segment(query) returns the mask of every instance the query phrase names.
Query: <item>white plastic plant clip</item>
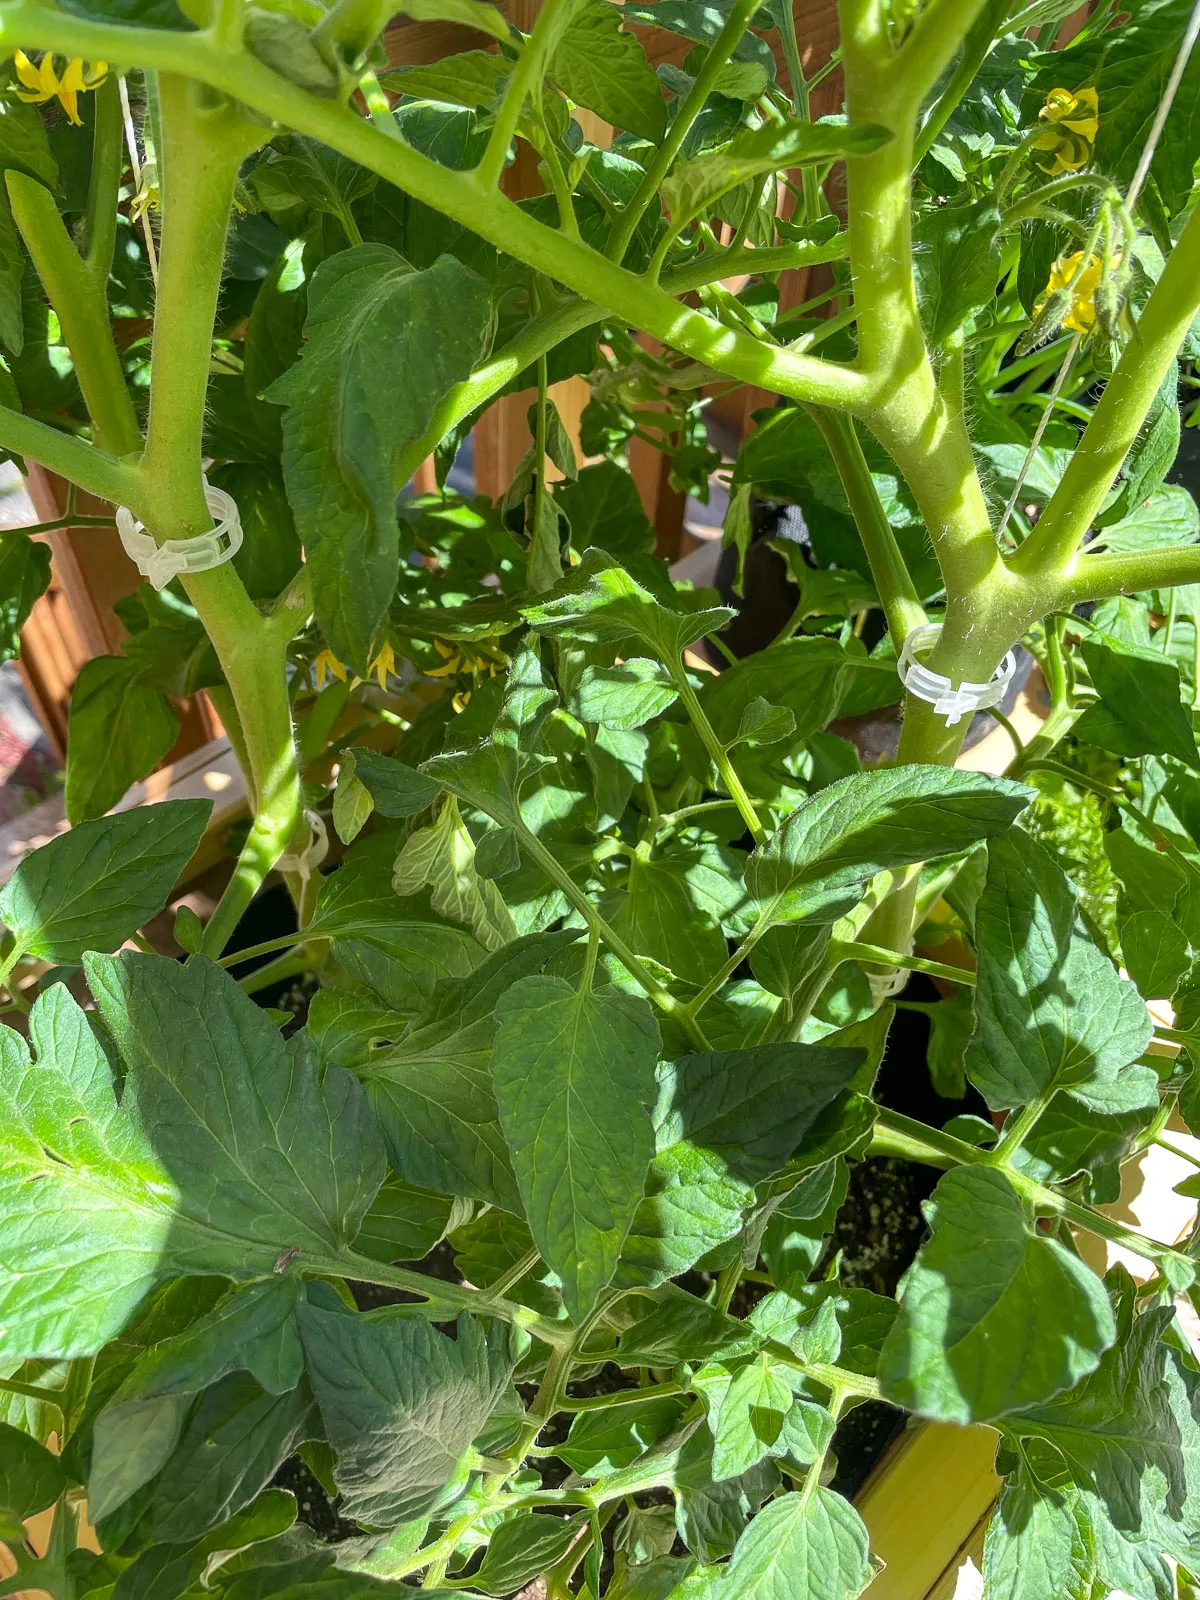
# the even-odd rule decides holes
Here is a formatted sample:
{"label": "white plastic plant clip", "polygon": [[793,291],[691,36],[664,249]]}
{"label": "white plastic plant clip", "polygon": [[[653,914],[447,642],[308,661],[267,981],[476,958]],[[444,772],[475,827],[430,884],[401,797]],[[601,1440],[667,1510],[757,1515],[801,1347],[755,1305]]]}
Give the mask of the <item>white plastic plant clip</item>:
{"label": "white plastic plant clip", "polygon": [[982,684],[966,681],[956,685],[948,678],[924,666],[917,658],[917,652],[931,649],[941,635],[942,623],[930,623],[912,630],[906,638],[897,663],[899,677],[908,691],[933,706],[935,713],[945,718],[947,726],[954,726],[966,715],[997,705],[1003,698],[1014,675],[1016,663],[1013,651],[1009,650],[989,682]]}
{"label": "white plastic plant clip", "polygon": [[159,544],[127,507],[117,507],[116,521],[123,548],[143,576],[160,592],[178,574],[204,572],[220,566],[232,558],[244,540],[237,504],[230,494],[205,482],[205,498],[215,526],[207,532],[188,539],[172,539]]}
{"label": "white plastic plant clip", "polygon": [[328,853],[329,845],[328,833],[324,820],[315,810],[307,809],[304,814],[311,831],[310,841],[304,852],[288,852],[279,857],[275,867],[282,873],[297,874],[306,881],[322,863]]}

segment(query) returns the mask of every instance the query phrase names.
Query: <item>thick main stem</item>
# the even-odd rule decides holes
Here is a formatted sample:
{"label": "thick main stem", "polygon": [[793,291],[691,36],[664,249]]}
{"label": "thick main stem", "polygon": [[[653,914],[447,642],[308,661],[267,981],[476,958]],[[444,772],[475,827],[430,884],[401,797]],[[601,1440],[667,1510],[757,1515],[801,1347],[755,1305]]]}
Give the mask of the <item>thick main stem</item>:
{"label": "thick main stem", "polygon": [[[234,183],[240,163],[259,138],[229,104],[206,104],[207,92],[182,79],[161,80],[162,131],[163,229],[151,370],[151,403],[145,454],[140,471],[149,508],[148,525],[159,539],[195,536],[211,527],[202,477],[203,432],[211,343]],[[300,787],[286,679],[287,629],[261,616],[229,564],[182,580],[221,663],[239,719],[257,808],[251,830],[230,883],[204,933],[204,954],[219,955],[266,875],[302,823]]]}

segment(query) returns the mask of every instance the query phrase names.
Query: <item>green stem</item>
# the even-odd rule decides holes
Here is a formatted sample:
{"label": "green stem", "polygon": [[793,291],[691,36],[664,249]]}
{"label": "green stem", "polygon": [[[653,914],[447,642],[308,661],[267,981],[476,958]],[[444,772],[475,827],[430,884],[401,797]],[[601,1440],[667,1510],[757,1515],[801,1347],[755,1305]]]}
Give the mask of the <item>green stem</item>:
{"label": "green stem", "polygon": [[589,1396],[577,1399],[564,1396],[558,1409],[571,1414],[612,1408],[628,1404],[643,1403],[646,1399],[675,1396],[685,1392],[678,1383],[667,1381],[660,1383],[618,1391],[614,1393]]}
{"label": "green stem", "polygon": [[422,1296],[435,1307],[446,1306],[497,1319],[525,1329],[534,1337],[554,1348],[570,1344],[574,1330],[543,1317],[523,1306],[490,1292],[468,1288],[347,1252],[343,1255],[326,1257],[303,1255],[297,1263],[308,1275],[329,1276],[405,1290]]}
{"label": "green stem", "polygon": [[961,56],[949,80],[922,123],[914,148],[914,166],[923,159],[962,100],[990,53],[998,30],[1002,28],[1011,0],[988,0],[983,12],[971,27],[964,41]]}
{"label": "green stem", "polygon": [[854,369],[759,343],[748,334],[726,328],[709,316],[679,303],[665,289],[652,285],[542,222],[500,193],[482,189],[474,173],[455,172],[381,132],[350,108],[307,93],[245,52],[232,57],[214,51],[203,35],[105,24],[44,7],[36,0],[11,0],[0,15],[0,48],[44,48],[87,59],[136,59],[147,70],[187,75],[233,97],[266,118],[317,139],[568,288],[693,359],[739,380],[822,405],[844,405],[864,401],[870,386]]}
{"label": "green stem", "polygon": [[526,39],[501,101],[486,148],[474,174],[477,185],[487,191],[493,190],[500,179],[527,100],[539,90],[552,49],[565,19],[567,0],[545,0],[532,31]]}
{"label": "green stem", "polygon": [[[794,114],[799,119],[806,121],[810,119],[810,98],[809,85],[805,77],[799,49],[793,0],[784,0],[779,14],[781,19],[780,36],[787,68]],[[826,211],[814,168],[805,165],[801,174],[805,221],[811,225]]]}
{"label": "green stem", "polygon": [[713,91],[717,78],[747,29],[757,7],[757,0],[734,0],[720,33],[708,50],[688,93],[679,107],[665,136],[656,149],[637,188],[608,244],[607,255],[617,264],[623,260],[637,227],[648,207],[657,199],[662,182],[668,173],[689,131]]}
{"label": "green stem", "polygon": [[[145,453],[139,471],[147,523],[157,537],[190,537],[211,528],[201,471],[210,350],[233,187],[241,160],[262,137],[227,100],[216,104],[184,78],[165,77],[160,83],[163,228],[151,363],[152,396]],[[266,875],[303,822],[286,674],[287,630],[260,616],[231,564],[181,580],[213,644],[239,717],[257,810],[237,867],[204,933],[203,954],[219,955]],[[242,57],[227,58],[230,69]]]}
{"label": "green stem", "polygon": [[1095,600],[1157,588],[1168,588],[1200,581],[1200,545],[1181,545],[1139,551],[1090,554],[1082,552],[1070,571],[1057,586],[1053,604],[1068,609],[1086,600]]}
{"label": "green stem", "polygon": [[627,969],[655,1005],[684,1026],[700,1050],[709,1049],[708,1040],[684,1005],[655,979],[622,937],[612,928],[549,850],[522,823],[516,829],[519,845],[561,891],[572,906]]}
{"label": "green stem", "polygon": [[11,169],[5,175],[13,216],[60,324],[93,426],[94,437],[102,450],[119,457],[141,450],[142,439],[111,331],[105,288],[107,277],[101,284],[80,256],[65,227],[52,194],[39,182]]}
{"label": "green stem", "polygon": [[[1089,1207],[1070,1200],[1022,1173],[1010,1169],[1005,1176],[1038,1214],[1059,1217],[1073,1227],[1078,1227],[1159,1265],[1173,1259],[1190,1270],[1195,1264],[1172,1247],[1152,1241]],[[995,1152],[977,1149],[938,1130],[895,1113],[880,1108],[872,1134],[871,1153],[887,1155],[947,1169],[960,1165],[992,1166]]]}
{"label": "green stem", "polygon": [[910,631],[925,624],[928,619],[885,511],[851,416],[808,406],[809,413],[820,428],[838,472],[867,556],[875,584],[897,651]]}
{"label": "green stem", "polygon": [[87,492],[111,503],[129,505],[136,510],[139,484],[135,468],[111,454],[33,418],[0,406],[0,447],[36,462]]}
{"label": "green stem", "polygon": [[731,762],[727,751],[717,736],[705,713],[681,663],[672,660],[666,663],[683,704],[727,791],[735,803],[756,845],[766,843],[767,834],[752,801]]}
{"label": "green stem", "polygon": [[395,9],[389,0],[336,0],[312,30],[312,42],[327,62],[337,68],[360,57],[383,30]]}
{"label": "green stem", "polygon": [[84,258],[87,270],[98,296],[104,300],[113,260],[118,214],[118,195],[124,164],[124,129],[118,81],[112,76],[96,90],[94,105],[93,155],[87,207]]}
{"label": "green stem", "polygon": [[1047,1109],[1053,1097],[1053,1093],[1036,1097],[1027,1104],[1009,1115],[1004,1124],[999,1141],[992,1149],[990,1153],[992,1163],[1006,1168],[1011,1166],[1013,1157],[1020,1149]]}
{"label": "green stem", "polygon": [[64,1409],[65,1401],[65,1391],[47,1388],[12,1378],[0,1378],[0,1392],[55,1406],[61,1413]]}
{"label": "green stem", "polygon": [[1065,578],[1068,586],[1088,561],[1120,561],[1120,556],[1079,558],[1079,548],[1138,434],[1200,306],[1200,212],[1195,212],[1187,223],[1137,323],[1135,335],[1125,349],[1060,480],[1032,533],[1011,560],[1012,570],[1039,579]]}
{"label": "green stem", "polygon": [[970,987],[977,983],[977,975],[969,970],[862,942],[842,942],[834,940],[831,945],[831,955],[839,963],[844,960],[853,960],[885,968],[899,967]]}

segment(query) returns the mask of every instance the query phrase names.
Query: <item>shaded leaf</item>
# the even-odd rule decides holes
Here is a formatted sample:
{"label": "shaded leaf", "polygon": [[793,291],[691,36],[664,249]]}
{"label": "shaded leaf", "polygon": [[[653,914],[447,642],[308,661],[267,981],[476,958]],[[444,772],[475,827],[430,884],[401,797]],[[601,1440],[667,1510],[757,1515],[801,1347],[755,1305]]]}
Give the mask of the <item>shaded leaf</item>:
{"label": "shaded leaf", "polygon": [[562,979],[530,976],[513,985],[500,1001],[493,1067],[496,1095],[527,1217],[540,1255],[562,1278],[564,1300],[575,1321],[585,1316],[611,1278],[640,1197],[654,1146],[650,1115],[660,1031],[646,1000],[611,989],[578,992]]}
{"label": "shaded leaf", "polygon": [[301,1309],[300,1326],[311,1379],[330,1444],[337,1453],[336,1478],[346,1513],[376,1527],[393,1527],[433,1509],[463,1455],[488,1418],[508,1384],[512,1367],[507,1328],[495,1324],[486,1336],[481,1323],[463,1313],[458,1319],[456,1337],[452,1340],[423,1319],[400,1315],[369,1316],[325,1311],[309,1304]]}
{"label": "shaded leaf", "polygon": [[1005,1174],[994,1169],[963,1167],[945,1174],[924,1209],[933,1232],[900,1283],[900,1314],[884,1345],[879,1374],[885,1396],[927,1417],[962,1423],[1000,1417],[1070,1388],[1094,1368],[1117,1334],[1106,1292],[1099,1279],[1063,1245],[1030,1229],[1020,1199]]}

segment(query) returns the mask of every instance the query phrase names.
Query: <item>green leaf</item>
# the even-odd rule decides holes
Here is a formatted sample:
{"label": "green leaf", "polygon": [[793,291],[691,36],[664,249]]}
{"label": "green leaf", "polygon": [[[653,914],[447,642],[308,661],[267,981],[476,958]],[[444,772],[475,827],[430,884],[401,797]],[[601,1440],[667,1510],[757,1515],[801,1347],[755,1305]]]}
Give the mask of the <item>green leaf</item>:
{"label": "green leaf", "polygon": [[724,934],[710,914],[696,906],[689,888],[686,861],[634,858],[630,863],[624,890],[605,905],[613,929],[640,955],[651,957],[683,980],[700,986],[725,961],[728,951]]}
{"label": "green leaf", "polygon": [[465,976],[484,958],[484,949],[467,930],[435,920],[423,902],[399,899],[391,886],[390,875],[372,855],[349,860],[323,880],[315,913],[306,931],[311,936],[331,939],[334,955],[347,971],[374,990],[394,1010],[410,1013],[422,1008],[437,981]]}
{"label": "green leaf", "polygon": [[[1086,559],[1094,552],[1105,550],[1122,553],[1174,544],[1194,544],[1200,537],[1200,508],[1188,490],[1179,485],[1166,484],[1147,497],[1139,498],[1126,515],[1105,526],[1086,550],[1082,572],[1086,576]],[[1169,465],[1173,464],[1176,451],[1172,450]]]}
{"label": "green leaf", "polygon": [[795,718],[789,708],[772,704],[763,697],[757,697],[748,703],[743,710],[736,733],[730,743],[730,747],[743,742],[755,746],[768,746],[792,737],[795,732]]}
{"label": "green leaf", "polygon": [[228,462],[207,472],[209,482],[231,494],[237,503],[244,539],[232,562],[252,599],[268,601],[280,595],[301,567],[303,558],[292,512],[277,462],[271,466],[244,462]]}
{"label": "green leaf", "polygon": [[580,1412],[573,1417],[567,1440],[555,1453],[583,1478],[602,1478],[640,1459],[647,1450],[672,1432],[684,1410],[684,1403],[676,1396],[637,1399],[635,1391],[627,1403]]}
{"label": "green leaf", "polygon": [[659,1095],[654,1114],[656,1153],[622,1253],[617,1283],[656,1285],[687,1270],[708,1251],[735,1235],[754,1197],[753,1186],[784,1167],[820,1114],[849,1084],[862,1053],[802,1044],[783,1043],[686,1057],[658,1068]]}
{"label": "green leaf", "polygon": [[710,1600],[855,1600],[876,1573],[869,1555],[867,1531],[856,1511],[843,1498],[820,1486],[811,1493],[788,1493],[776,1499],[761,1512],[738,1541],[732,1559],[712,1587]]}
{"label": "green leaf", "polygon": [[1172,755],[1194,768],[1200,768],[1200,760],[1189,714],[1182,703],[1179,668],[1157,649],[1139,649],[1099,634],[1089,636],[1081,646],[1084,660],[1101,704],[1088,706],[1073,726],[1075,737],[1127,757],[1149,753]]}
{"label": "green leaf", "polygon": [[502,82],[513,70],[513,62],[504,56],[481,50],[473,50],[454,54],[435,62],[397,69],[381,75],[381,84],[393,93],[463,107],[489,106],[501,90]]}
{"label": "green leaf", "polygon": [[[20,356],[24,343],[23,283],[25,271],[25,259],[6,195],[0,193],[0,342],[14,356]],[[2,541],[3,546],[16,542],[11,534]],[[47,548],[45,558],[48,564],[49,552]]]}
{"label": "green leaf", "polygon": [[392,886],[401,897],[414,894],[427,884],[431,891],[432,911],[452,922],[468,925],[484,948],[496,951],[517,937],[517,929],[494,882],[476,872],[474,843],[461,819],[455,797],[447,796],[434,823],[410,834],[395,862]]}
{"label": "green leaf", "polygon": [[1001,249],[997,234],[999,216],[990,199],[962,205],[940,206],[920,214],[914,227],[913,256],[921,319],[931,346],[939,349],[950,335],[958,331],[973,313],[992,302],[1001,272]]}
{"label": "green leaf", "polygon": [[406,1182],[390,1173],[364,1219],[355,1244],[356,1253],[383,1262],[396,1263],[421,1260],[455,1227],[463,1209],[452,1199]]}
{"label": "green leaf", "polygon": [[588,1520],[584,1514],[565,1519],[545,1513],[529,1513],[501,1523],[491,1538],[483,1562],[470,1580],[473,1587],[489,1595],[507,1595],[554,1565],[568,1552]]}
{"label": "green leaf", "polygon": [[719,198],[747,180],[783,169],[820,165],[850,156],[870,154],[893,137],[888,129],[869,123],[855,125],[793,121],[781,124],[770,122],[759,128],[742,130],[718,152],[677,164],[662,186],[662,195],[675,224],[680,226],[698,215],[707,215]]}
{"label": "green leaf", "polygon": [[500,1000],[493,1072],[500,1117],[538,1253],[562,1278],[564,1302],[576,1322],[585,1317],[614,1273],[622,1245],[639,1202],[653,1150],[652,1107],[659,1028],[646,1000],[611,989],[578,992],[562,979],[530,975],[512,986]]}
{"label": "green leaf", "polygon": [[393,1313],[373,1316],[323,1311],[310,1304],[301,1309],[300,1324],[309,1373],[330,1444],[337,1453],[336,1477],[345,1513],[377,1528],[394,1527],[434,1509],[463,1456],[507,1389],[512,1369],[507,1327],[495,1323],[485,1336],[482,1324],[464,1313],[458,1319],[453,1340],[422,1319]]}
{"label": "green leaf", "polygon": [[274,1539],[287,1532],[296,1520],[297,1504],[294,1495],[273,1488],[260,1496],[248,1509],[225,1522],[195,1543],[169,1543],[152,1545],[121,1573],[112,1592],[112,1600],[162,1600],[167,1595],[190,1594],[204,1576],[219,1570],[229,1558],[260,1542]]}
{"label": "green leaf", "polygon": [[1002,1171],[966,1166],[945,1174],[924,1209],[933,1232],[900,1283],[900,1314],[884,1344],[879,1377],[886,1397],[934,1420],[964,1423],[1002,1417],[1069,1389],[1095,1368],[1117,1334],[1104,1285],[1062,1244],[1031,1229],[1016,1191]]}
{"label": "green leaf", "polygon": [[252,182],[265,206],[274,213],[287,210],[297,201],[313,210],[340,219],[347,217],[353,203],[372,191],[378,181],[377,175],[322,143],[298,134],[284,134],[253,171]]}
{"label": "green leaf", "polygon": [[593,546],[619,558],[653,554],[655,539],[654,529],[642,506],[636,485],[629,473],[609,460],[583,467],[574,483],[561,485],[556,491],[556,503],[570,523],[572,545],[581,553]]}
{"label": "green leaf", "polygon": [[[447,255],[419,273],[387,246],[366,243],[340,253],[320,265],[310,282],[305,346],[298,361],[271,386],[267,397],[284,405],[284,468],[288,492],[313,578],[317,617],[334,653],[365,673],[374,637],[395,589],[400,552],[395,507],[394,466],[400,447],[422,435],[441,396],[468,374],[483,352],[492,303],[486,282]],[[406,381],[396,384],[394,374],[402,369]]]}
{"label": "green leaf", "polygon": [[622,644],[631,639],[638,639],[669,664],[679,658],[685,648],[708,633],[721,630],[734,614],[724,607],[686,613],[668,610],[652,597],[618,562],[601,550],[589,550],[577,568],[559,584],[548,599],[522,608],[522,614],[535,631],[577,642]]}
{"label": "green leaf", "polygon": [[441,786],[400,761],[364,747],[355,747],[348,753],[354,757],[356,775],[368,790],[379,815],[390,818],[405,818],[425,810],[435,802],[441,792]]}
{"label": "green leaf", "polygon": [[164,906],[179,876],[199,844],[212,807],[209,801],[167,801],[80,824],[24,857],[0,893],[0,918],[26,953],[57,964],[77,964],[85,950],[114,951]]}
{"label": "green leaf", "polygon": [[678,692],[665,668],[658,662],[649,658],[635,657],[612,667],[585,667],[571,703],[571,712],[581,720],[620,730],[638,729],[674,704]]}
{"label": "green leaf", "polygon": [[[1163,1338],[1173,1319],[1172,1307],[1151,1307],[1138,1315],[1135,1286],[1120,1267],[1109,1274],[1118,1336],[1094,1372],[1073,1390],[1004,1420],[1004,1431],[1019,1440],[1025,1453],[1052,1446],[1056,1472],[1097,1498],[1115,1527],[1142,1539],[1158,1514],[1170,1506],[1194,1527],[1197,1506],[1194,1468],[1198,1443],[1194,1376],[1185,1382],[1185,1371]],[[1160,1538],[1168,1534],[1162,1520],[1159,1524]]]}
{"label": "green leaf", "polygon": [[332,811],[334,826],[340,841],[348,844],[357,836],[375,808],[370,792],[357,776],[354,752],[347,752],[342,758],[338,772]]}
{"label": "green leaf", "polygon": [[0,104],[0,170],[17,170],[36,180],[52,191],[57,188],[59,175],[57,164],[52,153],[44,122],[34,106],[6,97]]}
{"label": "green leaf", "polygon": [[687,1547],[702,1561],[713,1561],[730,1554],[754,1512],[779,1483],[778,1472],[772,1461],[765,1459],[739,1478],[716,1482],[712,1475],[712,1437],[706,1426],[700,1426],[684,1443],[671,1481],[676,1501],[676,1528]]}
{"label": "green leaf", "polygon": [[760,905],[760,927],[781,922],[831,923],[859,902],[860,886],[882,870],[964,851],[974,843],[1007,830],[1034,792],[1008,780],[932,766],[904,766],[860,772],[830,785],[797,809],[750,859],[745,881]]}
{"label": "green leaf", "polygon": [[545,681],[536,652],[523,648],[514,658],[505,689],[503,704],[490,736],[470,749],[440,755],[422,764],[424,775],[494,818],[503,827],[513,827],[520,823],[520,790],[531,774],[551,759],[536,751],[542,726],[558,698]]}
{"label": "green leaf", "polygon": [[[11,532],[0,538],[0,661],[16,660],[21,654],[21,632],[36,602],[49,586],[51,574],[51,553],[48,544]],[[4,332],[0,326],[0,339]]]}
{"label": "green leaf", "polygon": [[27,1535],[23,1525],[26,1520],[54,1503],[66,1490],[67,1478],[59,1458],[26,1433],[0,1421],[0,1539],[23,1542]]}
{"label": "green leaf", "polygon": [[666,129],[666,106],[659,81],[636,38],[621,29],[622,9],[606,0],[577,0],[550,56],[546,73],[570,99],[615,125],[652,142],[660,141]]}
{"label": "green leaf", "polygon": [[239,1373],[229,1376],[203,1394],[179,1445],[159,1477],[98,1531],[105,1545],[119,1542],[109,1536],[108,1525],[120,1525],[128,1510],[145,1508],[137,1525],[156,1541],[176,1543],[200,1539],[249,1505],[266,1489],[286,1458],[304,1441],[319,1436],[320,1426],[307,1384],[278,1395],[263,1391],[248,1375]]}
{"label": "green leaf", "polygon": [[319,1089],[310,1070],[292,1057],[273,1024],[225,972],[199,959],[186,965],[141,955],[134,958],[90,956],[85,963],[102,1018],[116,1040],[127,1070],[121,1103],[115,1099],[111,1067],[85,1017],[60,984],[36,1001],[30,1027],[33,1060],[15,1032],[2,1030],[4,1115],[0,1139],[3,1230],[0,1251],[22,1274],[0,1284],[3,1359],[94,1354],[120,1328],[154,1283],[177,1273],[259,1276],[271,1273],[281,1253],[294,1247],[327,1257],[348,1247],[384,1173],[382,1150],[360,1090],[350,1075],[331,1068]]}
{"label": "green leaf", "polygon": [[699,1361],[746,1353],[760,1342],[754,1330],[713,1306],[672,1285],[666,1285],[649,1298],[655,1309],[625,1330],[620,1339],[620,1364],[631,1366],[670,1367],[681,1361]]}
{"label": "green leaf", "polygon": [[833,1435],[833,1419],[826,1410],[810,1401],[796,1398],[792,1382],[801,1376],[761,1351],[752,1357],[725,1383],[719,1384],[711,1397],[709,1423],[714,1439],[711,1474],[718,1482],[741,1476],[766,1456],[787,1456],[804,1465],[822,1455]]}
{"label": "green leaf", "polygon": [[284,1394],[298,1385],[304,1362],[294,1319],[301,1292],[299,1280],[291,1275],[273,1277],[234,1291],[221,1304],[186,1330],[145,1352],[95,1418],[88,1484],[89,1514],[95,1521],[108,1515],[162,1468],[179,1442],[194,1396],[234,1371],[245,1370],[269,1393]]}
{"label": "green leaf", "polygon": [[1096,1497],[1063,1480],[1057,1471],[1054,1487],[1037,1483],[1026,1471],[1004,1489],[986,1535],[982,1564],[988,1600],[1039,1600],[1050,1594],[1062,1600],[1090,1600],[1097,1594],[1171,1596],[1175,1586],[1161,1552],[1133,1533],[1128,1539],[1110,1523]]}
{"label": "green leaf", "polygon": [[987,879],[975,913],[979,974],[975,992],[976,1030],[966,1054],[966,1073],[994,1109],[1016,1107],[1057,1090],[1109,1082],[1144,1052],[1153,1028],[1137,990],[1119,977],[1111,962],[1090,940],[1079,916],[1074,888],[1044,848],[1020,829],[989,844]]}
{"label": "green leaf", "polygon": [[1190,970],[1191,960],[1186,937],[1171,917],[1161,912],[1134,912],[1120,921],[1121,949],[1125,965],[1140,993],[1151,998],[1171,999]]}
{"label": "green leaf", "polygon": [[133,784],[148,776],[171,749],[179,732],[179,719],[165,693],[143,682],[139,666],[125,656],[101,656],[85,663],[74,686],[68,722],[68,761],[65,798],[68,818],[75,823],[99,817],[118,803]]}
{"label": "green leaf", "polygon": [[539,971],[551,955],[577,938],[577,934],[533,935],[517,940],[484,961],[467,980],[443,986],[429,1007],[408,1025],[392,1026],[393,1045],[352,1064],[364,1076],[368,1100],[378,1119],[394,1165],[405,1179],[437,1192],[472,1197],[519,1213],[520,1199],[499,1119],[490,1063],[498,1024],[493,1015],[504,993],[519,980]]}
{"label": "green leaf", "polygon": [[483,0],[405,0],[399,8],[400,12],[416,21],[447,21],[489,33],[502,43],[511,44],[513,39],[512,31],[499,7],[487,3]]}

